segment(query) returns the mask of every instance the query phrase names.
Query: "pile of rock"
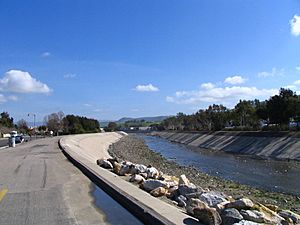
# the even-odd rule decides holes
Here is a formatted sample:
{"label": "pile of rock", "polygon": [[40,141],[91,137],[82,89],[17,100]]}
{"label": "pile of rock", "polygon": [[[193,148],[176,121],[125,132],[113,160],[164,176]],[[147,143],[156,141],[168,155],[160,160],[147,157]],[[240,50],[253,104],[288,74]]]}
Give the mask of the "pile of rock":
{"label": "pile of rock", "polygon": [[234,225],[232,224],[241,225],[274,224],[291,225],[300,224],[300,216],[297,214],[287,210],[280,210],[277,206],[271,205],[267,205],[265,206],[259,203],[255,203],[247,198],[234,199],[230,196],[199,187],[190,182],[184,174],[179,177],[166,175],[150,165],[146,166],[141,164],[134,164],[126,161],[120,162],[116,159],[101,159],[96,161],[98,165],[104,168],[109,169],[120,176],[129,176],[129,181],[138,185],[144,190],[150,193],[152,196],[157,197],[165,196],[173,201],[173,203],[180,207],[184,207],[188,214],[198,219],[202,224],[213,225]]}

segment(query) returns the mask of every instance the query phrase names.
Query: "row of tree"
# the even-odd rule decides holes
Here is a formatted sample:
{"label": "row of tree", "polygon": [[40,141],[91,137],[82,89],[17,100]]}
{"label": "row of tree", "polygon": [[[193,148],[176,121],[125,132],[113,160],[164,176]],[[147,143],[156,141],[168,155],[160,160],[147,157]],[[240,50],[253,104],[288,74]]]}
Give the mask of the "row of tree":
{"label": "row of tree", "polygon": [[29,127],[27,123],[24,119],[19,120],[15,125],[13,119],[8,112],[2,112],[0,115],[0,132],[4,133],[8,133],[12,130],[16,129],[21,133],[33,134],[37,131],[42,132],[52,131],[56,134],[72,134],[89,133],[100,132],[100,125],[98,120],[92,119],[85,117],[73,115],[66,115],[66,117],[62,111],[50,114],[45,117],[44,120],[45,125],[40,126],[36,128]]}
{"label": "row of tree", "polygon": [[60,111],[61,112],[55,113],[53,113],[45,117],[44,120],[47,128],[55,133],[70,134],[74,134],[89,133],[100,132],[100,124],[98,120],[85,117],[81,116],[72,115],[68,115],[64,116],[64,113]]}
{"label": "row of tree", "polygon": [[288,128],[292,121],[299,130],[300,120],[300,96],[288,89],[281,88],[278,95],[275,95],[264,101],[255,100],[251,101],[241,100],[237,104],[233,109],[229,109],[222,105],[213,104],[204,110],[202,109],[191,115],[187,115],[180,113],[163,121],[161,124],[156,126],[156,129],[163,130],[183,130],[192,131],[205,130],[212,131],[221,130],[225,128],[231,129],[254,130],[258,130],[264,127],[271,129],[284,130]]}

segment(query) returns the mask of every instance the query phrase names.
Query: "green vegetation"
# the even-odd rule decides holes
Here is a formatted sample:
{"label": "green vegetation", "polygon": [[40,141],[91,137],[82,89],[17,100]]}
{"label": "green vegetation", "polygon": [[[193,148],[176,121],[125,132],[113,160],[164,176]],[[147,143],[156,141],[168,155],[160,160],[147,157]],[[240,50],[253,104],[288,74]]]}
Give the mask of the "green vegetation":
{"label": "green vegetation", "polygon": [[[227,129],[234,130],[257,130],[261,129],[266,130],[273,130],[278,131],[291,129],[298,130],[300,129],[300,96],[288,89],[281,88],[278,95],[274,95],[267,100],[261,102],[257,99],[252,101],[240,100],[238,104],[233,109],[229,109],[222,105],[217,105],[213,104],[204,110],[202,109],[191,115],[186,115],[182,113],[179,113],[175,116],[166,119],[160,124],[156,126],[156,129],[163,130],[208,131],[215,131]],[[294,123],[291,128],[290,123]]]}

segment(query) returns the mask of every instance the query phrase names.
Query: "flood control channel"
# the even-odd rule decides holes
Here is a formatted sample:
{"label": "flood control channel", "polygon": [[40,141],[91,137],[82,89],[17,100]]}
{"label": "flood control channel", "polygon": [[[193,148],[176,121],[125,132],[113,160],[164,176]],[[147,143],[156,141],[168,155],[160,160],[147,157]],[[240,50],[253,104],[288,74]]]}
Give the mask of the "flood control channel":
{"label": "flood control channel", "polygon": [[174,161],[183,166],[192,166],[208,174],[220,177],[238,182],[242,184],[246,184],[251,186],[279,192],[288,193],[300,196],[300,181],[299,177],[300,171],[300,162],[294,161],[284,161],[260,159],[245,155],[232,154],[219,151],[211,151],[207,149],[203,149],[196,147],[191,147],[186,145],[174,143],[162,138],[154,136],[149,136],[142,134],[138,134],[139,137],[143,138],[150,149],[163,155],[166,159]]}

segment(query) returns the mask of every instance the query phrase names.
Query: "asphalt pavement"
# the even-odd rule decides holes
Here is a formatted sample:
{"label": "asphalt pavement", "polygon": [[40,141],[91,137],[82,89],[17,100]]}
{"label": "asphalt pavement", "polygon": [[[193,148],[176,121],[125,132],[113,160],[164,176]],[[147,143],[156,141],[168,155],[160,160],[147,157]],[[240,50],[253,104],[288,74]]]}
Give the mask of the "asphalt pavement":
{"label": "asphalt pavement", "polygon": [[81,224],[105,224],[105,216],[101,210],[94,205],[94,199],[90,194],[93,185],[90,180],[68,161],[57,146],[58,137],[34,140],[29,142],[23,143],[15,148],[8,148],[0,150],[0,224],[7,225],[58,225]]}

